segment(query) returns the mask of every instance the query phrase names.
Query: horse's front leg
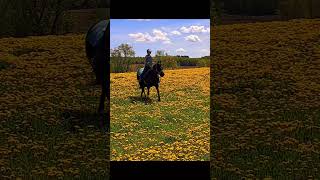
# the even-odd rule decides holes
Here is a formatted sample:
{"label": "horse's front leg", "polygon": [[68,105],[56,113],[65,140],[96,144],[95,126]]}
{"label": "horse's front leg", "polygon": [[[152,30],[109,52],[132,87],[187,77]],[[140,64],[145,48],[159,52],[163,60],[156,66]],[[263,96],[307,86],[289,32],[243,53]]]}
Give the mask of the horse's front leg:
{"label": "horse's front leg", "polygon": [[145,104],[147,104],[147,100],[149,97],[149,92],[150,88],[151,87],[147,86],[147,97],[145,93]]}
{"label": "horse's front leg", "polygon": [[102,83],[102,91],[100,97],[100,101],[98,110],[99,111],[97,112],[102,114],[104,111],[104,103],[106,98],[107,88],[105,84],[106,83]]}
{"label": "horse's front leg", "polygon": [[141,87],[142,91],[141,92],[141,97],[142,99],[142,95],[144,94],[144,87]]}
{"label": "horse's front leg", "polygon": [[156,88],[158,96],[158,100],[160,103],[160,98],[159,87],[157,85]]}

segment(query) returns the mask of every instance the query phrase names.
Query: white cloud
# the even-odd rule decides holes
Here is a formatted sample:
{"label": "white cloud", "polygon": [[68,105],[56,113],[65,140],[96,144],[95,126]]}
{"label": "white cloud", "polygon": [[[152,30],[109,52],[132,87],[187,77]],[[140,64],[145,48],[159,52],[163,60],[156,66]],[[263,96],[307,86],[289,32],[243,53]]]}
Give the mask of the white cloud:
{"label": "white cloud", "polygon": [[162,31],[157,29],[153,29],[153,30],[154,39],[157,40],[168,41],[171,40],[167,37],[167,33],[163,32]]}
{"label": "white cloud", "polygon": [[180,31],[184,33],[189,33],[190,30],[184,26],[180,28]]}
{"label": "white cloud", "polygon": [[181,48],[180,48],[175,51],[179,53],[180,52],[187,52],[185,49]]}
{"label": "white cloud", "polygon": [[171,41],[167,36],[168,34],[162,31],[157,29],[153,29],[152,35],[151,35],[148,33],[134,33],[128,34],[129,36],[130,37],[134,39],[135,41],[140,42],[150,42],[163,41],[164,44],[170,44],[171,42]]}
{"label": "white cloud", "polygon": [[186,37],[185,36],[185,40],[193,42],[200,42],[201,41],[199,37],[196,35],[190,35]]}
{"label": "white cloud", "polygon": [[133,34],[130,34],[128,35],[136,41],[139,42],[154,42],[154,38],[149,35],[151,34],[147,33],[143,34],[144,33],[137,33]]}
{"label": "white cloud", "polygon": [[181,33],[179,31],[175,30],[170,33],[173,35],[181,35]]}
{"label": "white cloud", "polygon": [[186,27],[184,26],[180,28],[180,31],[184,33],[206,33],[210,32],[210,28],[209,27],[207,28],[203,27],[205,26],[201,26],[191,25],[193,26]]}
{"label": "white cloud", "polygon": [[130,21],[151,21],[151,19],[127,19]]}

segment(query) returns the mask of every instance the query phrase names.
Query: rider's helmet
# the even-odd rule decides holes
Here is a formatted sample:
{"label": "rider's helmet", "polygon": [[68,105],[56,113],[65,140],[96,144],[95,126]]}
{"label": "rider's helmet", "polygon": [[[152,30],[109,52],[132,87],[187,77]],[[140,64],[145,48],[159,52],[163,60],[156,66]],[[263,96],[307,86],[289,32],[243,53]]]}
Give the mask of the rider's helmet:
{"label": "rider's helmet", "polygon": [[151,54],[151,50],[149,49],[147,49],[147,53],[150,54]]}

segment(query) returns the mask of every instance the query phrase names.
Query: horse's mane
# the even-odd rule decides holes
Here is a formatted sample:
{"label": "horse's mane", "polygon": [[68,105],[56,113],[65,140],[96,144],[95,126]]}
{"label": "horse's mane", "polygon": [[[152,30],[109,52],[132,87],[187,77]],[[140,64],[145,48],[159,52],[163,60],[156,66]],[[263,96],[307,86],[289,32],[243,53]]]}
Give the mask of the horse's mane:
{"label": "horse's mane", "polygon": [[152,68],[153,69],[154,69],[160,64],[157,63],[153,65]]}
{"label": "horse's mane", "polygon": [[153,67],[151,68],[145,73],[148,74],[146,77],[149,77],[147,76],[151,74],[156,76],[153,77],[159,77],[155,75],[157,74],[156,69],[156,68],[158,65],[159,64],[155,64],[151,66]]}

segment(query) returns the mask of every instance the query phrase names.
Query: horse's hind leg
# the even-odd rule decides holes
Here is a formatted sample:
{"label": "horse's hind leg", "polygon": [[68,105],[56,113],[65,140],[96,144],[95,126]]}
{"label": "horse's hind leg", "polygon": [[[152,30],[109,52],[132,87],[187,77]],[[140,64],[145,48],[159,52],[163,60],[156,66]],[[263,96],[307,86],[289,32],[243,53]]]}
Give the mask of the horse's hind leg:
{"label": "horse's hind leg", "polygon": [[141,88],[141,97],[142,99],[142,95],[144,91],[144,88]]}
{"label": "horse's hind leg", "polygon": [[159,87],[157,85],[156,88],[158,96],[158,100],[160,103],[160,98]]}

